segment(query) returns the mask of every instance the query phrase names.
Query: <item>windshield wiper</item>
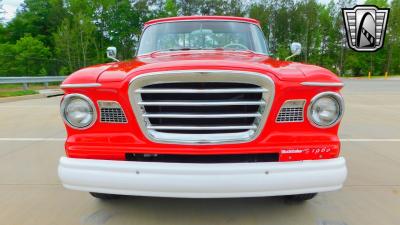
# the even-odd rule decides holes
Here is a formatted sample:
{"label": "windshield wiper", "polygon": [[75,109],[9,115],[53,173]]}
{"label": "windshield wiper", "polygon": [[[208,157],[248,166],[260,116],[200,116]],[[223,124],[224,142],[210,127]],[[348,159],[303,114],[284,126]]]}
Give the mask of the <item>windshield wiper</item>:
{"label": "windshield wiper", "polygon": [[246,50],[242,49],[233,49],[215,48],[191,48],[185,47],[183,48],[173,48],[161,50],[155,51],[151,54],[160,52],[177,51],[182,51],[199,50],[208,50],[225,51],[231,51],[246,52],[248,53],[259,54],[249,49]]}
{"label": "windshield wiper", "polygon": [[235,51],[256,54],[260,54],[264,55],[266,54],[259,53],[249,49],[248,50],[226,49],[218,47],[219,48],[176,48],[166,49],[154,51],[148,54],[152,55],[158,53],[172,51],[182,51],[199,50],[208,50],[225,51]]}
{"label": "windshield wiper", "polygon": [[241,52],[247,53],[258,54],[263,54],[249,49],[239,49],[227,48],[223,48],[221,49],[217,49],[219,50],[226,51]]}
{"label": "windshield wiper", "polygon": [[152,55],[158,53],[160,53],[172,51],[181,51],[196,50],[205,50],[202,48],[173,48],[169,49],[164,49],[153,51],[148,54]]}
{"label": "windshield wiper", "polygon": [[170,48],[172,49],[168,49],[168,51],[182,51],[197,50],[201,50],[204,48]]}

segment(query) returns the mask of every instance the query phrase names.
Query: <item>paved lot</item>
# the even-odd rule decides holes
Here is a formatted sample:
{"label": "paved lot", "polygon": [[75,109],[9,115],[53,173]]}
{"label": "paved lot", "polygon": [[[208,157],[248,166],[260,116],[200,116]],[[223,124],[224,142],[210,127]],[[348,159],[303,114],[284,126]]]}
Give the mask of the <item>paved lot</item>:
{"label": "paved lot", "polygon": [[225,224],[322,225],[400,225],[400,81],[367,81],[347,80],[344,92],[346,103],[346,114],[342,124],[340,137],[344,140],[342,154],[348,159],[349,176],[344,188],[339,192],[324,193],[304,204],[296,204],[285,202],[279,198],[227,199],[194,199],[130,198],[109,202],[102,202],[91,197],[86,193],[65,190],[60,184],[56,172],[58,158],[64,154],[62,138],[66,136],[59,116],[58,107],[60,98],[39,99],[7,103],[0,103],[0,224],[9,225],[56,225],[66,224],[70,225],[81,224],[97,225],[108,224],[164,224],[200,224],[204,225]]}

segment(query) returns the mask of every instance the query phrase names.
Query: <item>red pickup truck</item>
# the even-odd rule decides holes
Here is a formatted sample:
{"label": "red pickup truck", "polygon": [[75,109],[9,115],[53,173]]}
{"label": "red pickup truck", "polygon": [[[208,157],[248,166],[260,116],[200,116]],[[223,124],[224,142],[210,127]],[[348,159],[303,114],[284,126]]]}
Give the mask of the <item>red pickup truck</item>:
{"label": "red pickup truck", "polygon": [[[135,58],[131,60],[87,67],[70,75],[61,86],[65,93],[61,103],[61,113],[68,135],[65,145],[66,156],[60,159],[58,173],[65,188],[90,192],[95,198],[108,199],[126,195],[195,198],[207,198],[281,196],[296,200],[309,200],[319,192],[341,189],[347,175],[345,159],[339,156],[340,141],[337,135],[344,108],[343,99],[339,92],[343,84],[337,76],[328,70],[317,66],[275,59],[269,55],[266,41],[258,21],[247,18],[220,16],[191,16],[159,19],[150,21],[145,24]],[[116,61],[116,48],[108,48],[108,55]],[[301,46],[295,43],[292,47],[293,55],[299,54]]]}

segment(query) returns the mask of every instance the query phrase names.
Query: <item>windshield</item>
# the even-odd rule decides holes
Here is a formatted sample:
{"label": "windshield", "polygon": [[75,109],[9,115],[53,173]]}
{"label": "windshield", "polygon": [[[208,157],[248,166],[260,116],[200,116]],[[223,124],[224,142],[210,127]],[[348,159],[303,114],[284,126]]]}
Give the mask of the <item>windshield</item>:
{"label": "windshield", "polygon": [[152,25],[145,29],[142,35],[137,55],[141,55],[157,51],[197,50],[204,49],[236,50],[245,51],[251,51],[263,54],[267,54],[267,48],[264,36],[260,28],[255,25],[250,23],[223,21],[183,21],[181,22],[169,22]]}

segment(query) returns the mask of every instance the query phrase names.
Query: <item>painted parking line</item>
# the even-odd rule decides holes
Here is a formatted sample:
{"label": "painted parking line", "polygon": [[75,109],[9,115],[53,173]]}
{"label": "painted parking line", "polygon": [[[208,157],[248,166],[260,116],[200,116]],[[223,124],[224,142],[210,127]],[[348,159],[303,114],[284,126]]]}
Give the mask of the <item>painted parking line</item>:
{"label": "painted parking line", "polygon": [[[17,141],[24,142],[34,142],[39,141],[37,142],[46,141],[52,142],[53,141],[55,142],[60,141],[64,141],[67,139],[63,138],[0,138],[0,141],[12,141],[19,142]],[[343,142],[400,142],[400,139],[339,139]]]}

